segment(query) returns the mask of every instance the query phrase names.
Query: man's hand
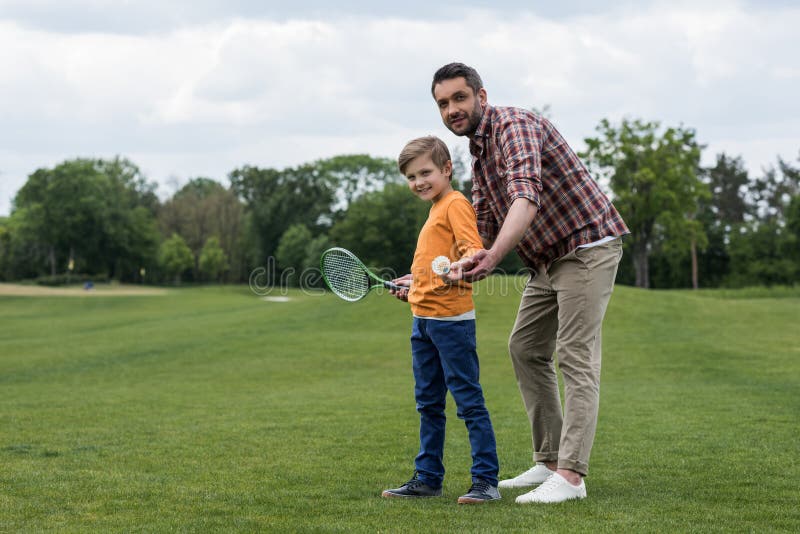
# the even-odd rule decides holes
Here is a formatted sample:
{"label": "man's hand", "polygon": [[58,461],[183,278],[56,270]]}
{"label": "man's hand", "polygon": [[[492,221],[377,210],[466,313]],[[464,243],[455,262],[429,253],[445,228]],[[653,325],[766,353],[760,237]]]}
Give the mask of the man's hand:
{"label": "man's hand", "polygon": [[457,261],[453,262],[449,265],[449,271],[445,274],[441,275],[442,280],[447,284],[451,284],[464,279],[464,275],[466,271],[472,269],[477,262],[473,261],[474,255],[469,257],[465,257]]}
{"label": "man's hand", "polygon": [[408,294],[412,279],[412,274],[408,274],[390,281],[396,285],[402,286],[400,290],[389,289],[390,293],[400,300],[406,302],[408,301]]}
{"label": "man's hand", "polygon": [[475,282],[487,277],[496,267],[500,260],[491,250],[481,250],[475,253],[469,260],[469,265],[464,265],[463,279],[469,282]]}

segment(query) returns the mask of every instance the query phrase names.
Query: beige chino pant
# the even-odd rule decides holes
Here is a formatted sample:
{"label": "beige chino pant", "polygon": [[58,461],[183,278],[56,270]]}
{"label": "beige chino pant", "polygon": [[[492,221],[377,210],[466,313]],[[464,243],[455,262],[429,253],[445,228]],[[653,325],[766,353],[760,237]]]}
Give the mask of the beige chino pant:
{"label": "beige chino pant", "polygon": [[[601,363],[601,327],[622,253],[621,239],[617,239],[594,247],[576,249],[552,263],[548,269],[542,268],[528,282],[523,293],[515,325],[509,340],[509,349],[519,387],[531,426],[535,462],[558,462],[558,467],[587,475],[589,458],[595,434],[599,404],[599,387]],[[563,417],[553,352],[558,354],[558,365],[563,377],[565,393]]]}

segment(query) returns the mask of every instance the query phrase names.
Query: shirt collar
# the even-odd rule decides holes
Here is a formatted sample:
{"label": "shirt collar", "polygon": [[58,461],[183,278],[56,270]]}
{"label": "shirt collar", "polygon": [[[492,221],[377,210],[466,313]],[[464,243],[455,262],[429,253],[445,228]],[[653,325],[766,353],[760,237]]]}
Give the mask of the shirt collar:
{"label": "shirt collar", "polygon": [[483,111],[481,119],[473,135],[470,140],[469,146],[471,154],[477,156],[483,152],[484,144],[484,138],[489,136],[491,129],[491,124],[494,113],[494,108],[488,104],[487,104]]}

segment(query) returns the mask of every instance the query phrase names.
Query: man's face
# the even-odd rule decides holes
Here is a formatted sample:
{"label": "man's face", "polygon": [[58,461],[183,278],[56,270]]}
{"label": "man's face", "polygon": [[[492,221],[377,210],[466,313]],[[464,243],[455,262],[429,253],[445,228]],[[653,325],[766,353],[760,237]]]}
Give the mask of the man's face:
{"label": "man's face", "polygon": [[434,97],[445,126],[455,134],[461,136],[472,136],[481,120],[483,109],[487,101],[486,91],[482,87],[476,94],[467,84],[465,78],[458,77],[437,83],[434,87]]}

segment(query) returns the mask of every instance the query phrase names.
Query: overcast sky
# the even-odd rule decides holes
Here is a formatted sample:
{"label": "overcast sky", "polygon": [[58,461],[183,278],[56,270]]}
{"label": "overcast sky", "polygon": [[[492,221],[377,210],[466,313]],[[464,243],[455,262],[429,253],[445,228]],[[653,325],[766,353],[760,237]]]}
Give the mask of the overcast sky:
{"label": "overcast sky", "polygon": [[426,2],[324,1],[0,0],[0,215],[10,214],[12,198],[34,170],[77,157],[127,157],[140,167],[164,197],[191,177],[206,176],[227,184],[227,173],[243,165],[279,168],[340,154],[361,153],[394,158],[407,140],[425,134],[441,135],[452,148],[466,144],[443,128],[428,89],[433,72],[445,62],[462,61],[479,69],[492,104],[540,108],[549,104],[551,119],[578,150],[601,119],[639,118],[695,128],[710,163],[718,151],[742,156],[753,174],[776,162],[778,156],[796,162],[800,149],[800,2],[794,1],[591,2],[587,1],[452,1]]}

